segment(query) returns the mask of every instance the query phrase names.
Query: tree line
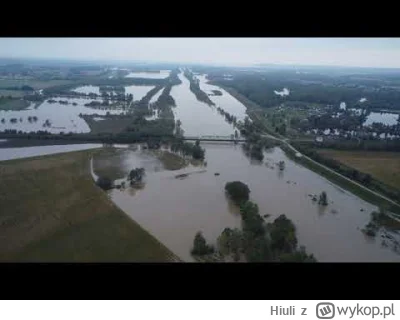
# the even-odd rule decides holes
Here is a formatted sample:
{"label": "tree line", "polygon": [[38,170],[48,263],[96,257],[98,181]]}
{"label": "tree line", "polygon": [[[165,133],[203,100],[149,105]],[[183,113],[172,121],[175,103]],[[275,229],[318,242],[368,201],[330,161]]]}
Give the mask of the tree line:
{"label": "tree line", "polygon": [[[373,110],[387,109],[400,110],[400,91],[396,88],[392,88],[390,84],[393,80],[384,75],[379,75],[384,81],[375,80],[375,82],[358,80],[353,79],[351,84],[348,77],[344,77],[328,75],[306,74],[296,74],[292,72],[281,71],[260,73],[248,72],[237,72],[231,80],[226,80],[223,75],[227,71],[217,71],[213,73],[209,73],[208,77],[216,83],[233,88],[251,100],[263,107],[267,108],[276,106],[286,101],[297,102],[315,103],[327,105],[338,105],[344,100],[349,107],[366,106]],[[278,91],[285,87],[290,89],[290,94],[282,97],[273,92]],[[366,102],[360,103],[360,98],[366,98]],[[385,82],[390,83],[385,86]]]}

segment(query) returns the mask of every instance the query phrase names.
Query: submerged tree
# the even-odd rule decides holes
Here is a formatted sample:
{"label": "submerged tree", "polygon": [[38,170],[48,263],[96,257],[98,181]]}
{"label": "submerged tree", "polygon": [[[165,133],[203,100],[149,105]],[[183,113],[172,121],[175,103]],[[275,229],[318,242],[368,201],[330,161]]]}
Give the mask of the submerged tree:
{"label": "submerged tree", "polygon": [[143,168],[138,168],[131,170],[128,176],[128,181],[132,182],[131,183],[131,184],[137,182],[141,182],[145,174],[145,169]]}
{"label": "submerged tree", "polygon": [[218,239],[218,247],[220,252],[224,255],[228,255],[232,257],[232,259],[236,262],[240,260],[240,254],[242,250],[243,244],[243,232],[236,228],[235,229],[225,228],[221,234]]}
{"label": "submerged tree", "polygon": [[192,247],[191,254],[194,255],[199,255],[197,256],[205,255],[209,254],[214,253],[214,247],[207,244],[205,239],[201,232],[200,231],[196,233],[193,244],[193,249]]}
{"label": "submerged tree", "polygon": [[319,202],[317,202],[321,205],[326,206],[328,205],[328,201],[326,192],[324,191],[320,194],[319,198]]}
{"label": "submerged tree", "polygon": [[271,237],[271,247],[275,252],[284,253],[292,253],[296,249],[297,245],[296,228],[292,221],[283,214],[276,218],[273,223],[269,225],[269,229]]}
{"label": "submerged tree", "polygon": [[231,182],[227,182],[225,186],[225,190],[230,197],[235,203],[239,205],[244,202],[246,202],[249,198],[250,190],[248,186],[242,182],[240,181],[235,181]]}

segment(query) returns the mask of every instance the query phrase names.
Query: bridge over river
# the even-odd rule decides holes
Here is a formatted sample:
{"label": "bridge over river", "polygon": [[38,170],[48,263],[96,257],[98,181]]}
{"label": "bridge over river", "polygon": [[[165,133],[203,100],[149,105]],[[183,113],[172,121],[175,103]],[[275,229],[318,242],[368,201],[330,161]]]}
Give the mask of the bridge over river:
{"label": "bridge over river", "polygon": [[232,136],[231,135],[227,136],[209,135],[202,135],[200,136],[185,136],[184,135],[183,140],[187,140],[191,141],[193,140],[208,141],[212,141],[231,142],[244,142],[246,141],[245,138],[236,138],[236,139]]}

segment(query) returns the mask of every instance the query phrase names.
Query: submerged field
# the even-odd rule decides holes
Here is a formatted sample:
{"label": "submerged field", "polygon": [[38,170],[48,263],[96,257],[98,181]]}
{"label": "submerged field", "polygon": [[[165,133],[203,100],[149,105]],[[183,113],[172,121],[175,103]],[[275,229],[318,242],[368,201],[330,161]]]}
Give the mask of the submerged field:
{"label": "submerged field", "polygon": [[92,150],[18,160],[0,162],[0,200],[1,204],[0,215],[0,261],[41,262],[117,262],[121,261],[144,262],[162,262],[177,259],[168,249],[142,228],[111,202],[106,194],[94,184],[90,171],[89,159],[91,154],[96,151]]}
{"label": "submerged field", "polygon": [[400,189],[400,153],[392,152],[357,151],[327,150],[320,150],[318,152],[325,156],[330,157],[362,172],[367,173],[379,180],[393,187]]}

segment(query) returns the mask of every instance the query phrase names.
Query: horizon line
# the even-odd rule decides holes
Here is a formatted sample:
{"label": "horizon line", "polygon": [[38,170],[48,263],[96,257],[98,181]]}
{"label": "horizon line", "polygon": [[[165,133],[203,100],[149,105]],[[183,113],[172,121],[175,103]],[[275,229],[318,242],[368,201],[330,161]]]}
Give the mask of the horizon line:
{"label": "horizon line", "polygon": [[91,62],[104,63],[108,62],[113,63],[118,63],[116,62],[124,63],[167,64],[174,64],[183,65],[187,64],[206,65],[224,67],[308,67],[313,68],[318,67],[322,68],[326,67],[331,68],[339,68],[376,69],[395,69],[400,71],[400,67],[379,66],[359,66],[351,65],[351,66],[323,64],[305,64],[297,63],[299,64],[287,63],[270,63],[266,62],[248,63],[232,63],[226,64],[218,62],[200,62],[188,61],[184,62],[172,61],[150,60],[131,60],[112,58],[107,58],[103,59],[99,58],[94,59],[88,58],[83,58],[39,57],[12,57],[2,56],[0,60],[43,60],[54,61],[77,62]]}

